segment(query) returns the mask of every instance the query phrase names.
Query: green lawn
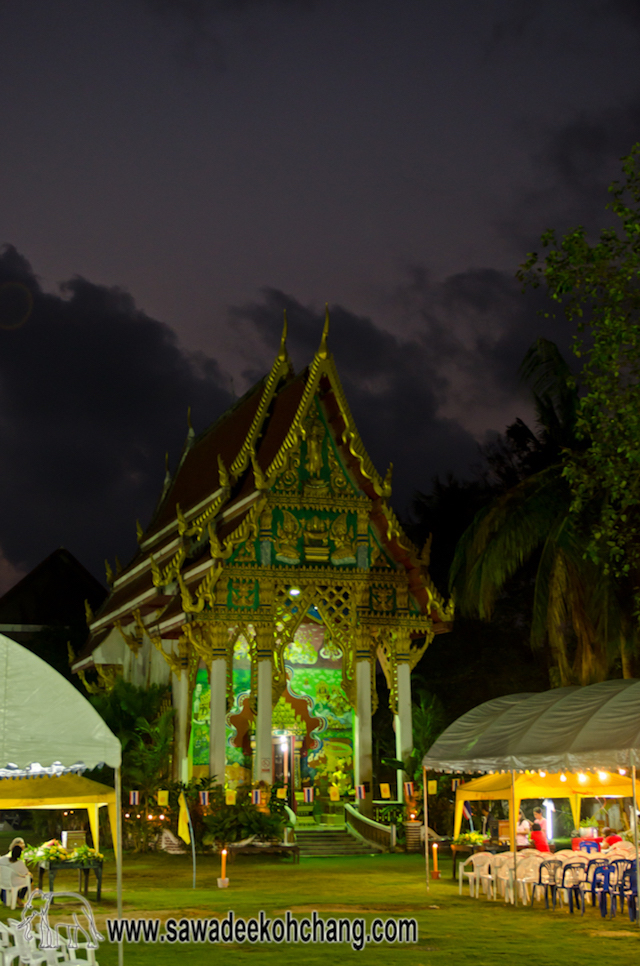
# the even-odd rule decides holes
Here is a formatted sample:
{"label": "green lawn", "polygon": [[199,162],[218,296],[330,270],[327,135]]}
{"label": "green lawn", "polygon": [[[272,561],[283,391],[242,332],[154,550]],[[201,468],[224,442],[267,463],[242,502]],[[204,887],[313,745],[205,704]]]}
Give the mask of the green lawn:
{"label": "green lawn", "polygon": [[[168,943],[125,945],[126,964],[201,963],[211,961],[233,964],[284,964],[305,962],[305,966],[337,962],[413,966],[450,963],[495,966],[496,960],[523,966],[580,966],[588,962],[606,962],[608,966],[626,966],[640,951],[640,929],[632,926],[625,914],[612,921],[602,919],[597,911],[588,909],[586,916],[569,915],[566,908],[547,911],[539,904],[532,910],[460,896],[451,878],[451,862],[443,861],[443,876],[426,891],[423,857],[403,854],[335,859],[303,859],[298,866],[268,856],[257,860],[240,858],[228,867],[230,888],[218,890],[219,859],[212,856],[198,857],[197,889],[192,889],[190,856],[126,855],[124,915],[129,917],[222,918],[232,909],[236,917],[251,917],[263,910],[270,918],[284,915],[288,909],[301,919],[315,910],[323,916],[382,918],[393,916],[415,917],[419,925],[418,944],[371,944],[358,953],[348,945],[294,944],[173,945]],[[115,915],[115,869],[112,861],[106,864],[102,902],[93,904],[98,924],[103,932],[105,917]],[[104,942],[97,956],[101,966],[117,963],[117,947]],[[68,873],[58,878],[56,888],[77,889],[77,877]],[[0,917],[6,919],[11,913],[3,908]]]}

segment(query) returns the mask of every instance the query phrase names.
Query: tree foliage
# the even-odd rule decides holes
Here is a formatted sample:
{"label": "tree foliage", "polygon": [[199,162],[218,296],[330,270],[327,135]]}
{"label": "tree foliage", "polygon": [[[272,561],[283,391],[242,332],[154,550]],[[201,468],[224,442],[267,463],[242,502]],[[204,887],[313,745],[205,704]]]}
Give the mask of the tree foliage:
{"label": "tree foliage", "polygon": [[592,525],[585,550],[592,562],[622,579],[631,581],[637,597],[640,557],[640,143],[623,160],[624,182],[615,181],[610,187],[611,201],[607,207],[614,213],[616,227],[604,228],[595,244],[590,242],[582,225],[558,239],[553,229],[543,234],[542,243],[549,250],[543,258],[531,252],[518,275],[526,285],[545,286],[568,318],[578,324],[573,350],[582,363],[580,374],[581,395],[577,407],[575,431],[583,446],[564,453],[563,475],[571,490],[571,512],[575,518],[590,516]]}
{"label": "tree foliage", "polygon": [[587,554],[590,531],[585,513],[572,512],[572,491],[564,471],[566,453],[579,453],[576,426],[578,394],[566,363],[553,343],[538,339],[525,358],[521,371],[532,385],[539,429],[527,446],[519,467],[525,476],[479,512],[458,543],[451,571],[451,582],[461,613],[490,620],[497,600],[510,579],[529,562],[535,560],[535,584],[531,620],[531,644],[535,649],[547,643],[552,656],[551,684],[586,684],[607,678],[621,653],[626,656],[626,630],[623,626],[620,589],[613,575],[597,565]]}

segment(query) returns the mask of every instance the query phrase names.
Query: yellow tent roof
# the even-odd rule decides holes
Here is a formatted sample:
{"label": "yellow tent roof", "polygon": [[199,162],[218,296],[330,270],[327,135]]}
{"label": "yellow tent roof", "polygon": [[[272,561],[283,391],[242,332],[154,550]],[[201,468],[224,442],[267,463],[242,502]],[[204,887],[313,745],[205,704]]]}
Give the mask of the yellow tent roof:
{"label": "yellow tent roof", "polygon": [[0,779],[0,808],[48,809],[63,808],[82,808],[91,805],[107,805],[115,802],[115,789],[74,774],[66,774],[59,777],[39,777],[31,779]]}
{"label": "yellow tent roof", "polygon": [[550,798],[554,799],[563,798],[569,799],[577,827],[579,820],[579,800],[586,797],[633,797],[632,779],[615,772],[576,773],[566,772],[547,773],[543,775],[535,773],[515,774],[515,786],[512,793],[512,777],[510,773],[488,774],[460,785],[457,790],[454,823],[454,836],[459,835],[464,801],[503,800],[511,801],[513,792],[515,796],[515,815],[519,812],[520,802],[529,799]]}
{"label": "yellow tent roof", "polygon": [[99,849],[99,834],[98,811],[101,806],[107,805],[114,846],[116,842],[116,796],[115,789],[74,774],[65,774],[58,777],[46,777],[10,779],[0,779],[0,809],[14,808],[25,809],[66,809],[87,808],[95,848]]}
{"label": "yellow tent roof", "polygon": [[[614,772],[591,773],[585,772],[580,780],[579,773],[547,773],[543,778],[539,773],[519,774],[515,776],[516,793],[521,800],[540,798],[568,798],[574,793],[582,797],[623,796],[632,797],[632,782],[630,778]],[[462,796],[463,800],[484,800],[509,799],[511,794],[511,773],[487,775],[467,782],[459,786],[457,794]],[[563,774],[566,781],[560,780]]]}

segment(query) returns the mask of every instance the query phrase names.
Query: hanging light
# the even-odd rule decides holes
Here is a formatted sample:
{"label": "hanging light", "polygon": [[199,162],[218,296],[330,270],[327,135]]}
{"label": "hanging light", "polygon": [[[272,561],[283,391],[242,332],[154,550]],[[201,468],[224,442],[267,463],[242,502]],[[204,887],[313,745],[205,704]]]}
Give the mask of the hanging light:
{"label": "hanging light", "polygon": [[567,781],[567,776],[563,773],[561,774],[560,775],[560,781],[565,782]]}
{"label": "hanging light", "polygon": [[603,771],[599,771],[598,773],[598,777],[600,781],[601,782],[605,782],[607,781],[609,777],[608,773]]}
{"label": "hanging light", "polygon": [[290,596],[298,596],[302,593],[301,592],[300,588],[296,587],[290,587],[289,592]]}
{"label": "hanging light", "polygon": [[586,783],[588,779],[587,777],[588,776],[583,773],[579,773],[577,777],[578,777],[578,781],[582,784]]}
{"label": "hanging light", "polygon": [[540,773],[539,773],[541,778],[545,778],[546,776],[546,772],[544,771],[540,771]]}

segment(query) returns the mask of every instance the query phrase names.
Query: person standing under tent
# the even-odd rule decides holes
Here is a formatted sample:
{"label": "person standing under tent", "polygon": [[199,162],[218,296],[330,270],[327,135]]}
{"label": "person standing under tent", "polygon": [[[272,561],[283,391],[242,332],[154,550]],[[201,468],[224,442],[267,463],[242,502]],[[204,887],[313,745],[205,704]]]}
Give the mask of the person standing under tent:
{"label": "person standing under tent", "polygon": [[516,848],[525,848],[529,846],[529,833],[531,828],[531,824],[521,808],[519,815],[519,819],[516,828]]}
{"label": "person standing under tent", "polygon": [[539,806],[533,809],[533,821],[539,825],[541,830],[546,837],[547,834],[547,820],[544,816],[542,808]]}

